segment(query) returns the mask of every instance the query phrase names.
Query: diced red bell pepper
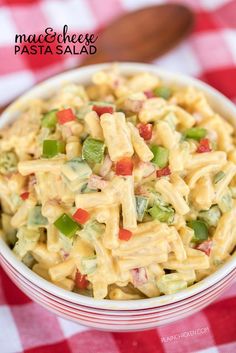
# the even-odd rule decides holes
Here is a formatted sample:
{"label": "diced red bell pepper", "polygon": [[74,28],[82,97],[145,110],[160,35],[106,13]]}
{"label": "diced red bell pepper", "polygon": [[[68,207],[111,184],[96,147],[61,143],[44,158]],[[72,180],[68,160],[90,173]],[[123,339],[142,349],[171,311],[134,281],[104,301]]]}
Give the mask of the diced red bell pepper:
{"label": "diced red bell pepper", "polygon": [[29,197],[29,192],[22,192],[24,193],[20,194],[21,199],[24,200],[28,199]]}
{"label": "diced red bell pepper", "polygon": [[150,140],[152,136],[152,128],[153,128],[152,124],[138,124],[139,133],[141,137],[143,137],[144,140]]}
{"label": "diced red bell pepper", "polygon": [[132,175],[133,167],[133,163],[131,158],[127,157],[125,157],[116,163],[115,169],[116,175],[121,175],[123,176]]}
{"label": "diced red bell pepper", "polygon": [[77,222],[81,224],[83,224],[87,222],[90,217],[90,213],[85,210],[81,208],[78,208],[76,212],[72,215],[72,218]]}
{"label": "diced red bell pepper", "polygon": [[145,91],[143,92],[148,99],[156,97],[153,91],[151,90],[147,90],[149,91]]}
{"label": "diced red bell pepper", "polygon": [[86,275],[83,275],[77,270],[75,278],[75,286],[80,289],[86,289],[88,287],[89,283],[89,281],[87,279]]}
{"label": "diced red bell pepper", "polygon": [[119,239],[121,240],[128,241],[132,236],[133,235],[132,232],[126,229],[122,228],[120,228],[119,231]]}
{"label": "diced red bell pepper", "polygon": [[169,167],[167,167],[169,166],[165,167],[156,171],[156,176],[159,178],[163,176],[167,176],[171,174],[171,171]]}
{"label": "diced red bell pepper", "polygon": [[212,248],[212,244],[213,244],[212,240],[207,240],[205,241],[200,244],[196,246],[196,249],[201,251],[205,253],[205,254],[209,256]]}
{"label": "diced red bell pepper", "polygon": [[197,152],[200,153],[210,152],[211,150],[209,139],[205,138],[203,139],[201,139],[199,143],[199,145],[197,149]]}
{"label": "diced red bell pepper", "polygon": [[96,112],[97,113],[99,117],[103,114],[108,113],[112,114],[114,111],[114,110],[113,106],[104,106],[94,105],[92,108],[92,110]]}
{"label": "diced red bell pepper", "polygon": [[59,124],[61,124],[61,125],[71,121],[75,121],[76,119],[76,117],[73,112],[71,108],[67,108],[69,109],[65,109],[57,112],[57,119]]}

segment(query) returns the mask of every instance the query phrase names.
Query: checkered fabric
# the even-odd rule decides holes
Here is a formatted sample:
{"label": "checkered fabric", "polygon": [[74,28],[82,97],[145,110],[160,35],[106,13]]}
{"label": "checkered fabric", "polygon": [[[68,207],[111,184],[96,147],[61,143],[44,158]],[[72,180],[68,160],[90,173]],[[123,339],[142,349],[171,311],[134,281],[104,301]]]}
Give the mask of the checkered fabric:
{"label": "checkered fabric", "polygon": [[[164,353],[188,353],[192,352],[205,353],[236,353],[236,284],[214,303],[195,315],[164,327],[144,332],[126,333],[112,333],[95,331],[57,317],[30,300],[11,282],[0,267],[0,353]],[[140,7],[166,2],[157,0],[20,0],[0,0],[0,106],[6,104],[36,83],[61,71],[77,66],[81,58],[74,56],[22,56],[14,55],[14,37],[16,33],[42,33],[46,27],[50,26],[59,31],[66,23],[72,32],[95,32],[117,16]],[[207,82],[236,102],[236,1],[218,0],[186,0],[177,2],[184,3],[192,8],[196,15],[195,29],[191,35],[175,49],[154,62],[157,66],[195,76]]]}

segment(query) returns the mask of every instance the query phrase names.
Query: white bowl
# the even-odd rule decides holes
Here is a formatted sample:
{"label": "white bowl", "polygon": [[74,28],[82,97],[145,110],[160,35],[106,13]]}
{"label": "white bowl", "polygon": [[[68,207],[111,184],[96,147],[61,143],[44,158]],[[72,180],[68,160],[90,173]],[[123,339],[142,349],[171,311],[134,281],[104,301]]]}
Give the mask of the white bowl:
{"label": "white bowl", "polygon": [[[29,269],[17,259],[1,238],[0,241],[0,263],[6,272],[19,288],[31,298],[51,311],[63,317],[94,328],[113,331],[127,331],[147,329],[169,323],[192,314],[202,309],[220,295],[236,278],[236,254],[214,273],[196,284],[176,294],[147,299],[123,301],[105,300],[99,300],[66,291],[43,279]],[[145,71],[151,72],[157,75],[166,83],[181,86],[193,86],[204,92],[213,108],[236,127],[236,108],[229,100],[216,90],[201,81],[179,74],[167,72],[151,65],[132,63],[120,63],[121,73],[130,74]],[[100,64],[81,68],[58,75],[38,85],[11,104],[3,113],[0,122],[0,128],[16,119],[21,111],[27,106],[29,100],[37,98],[47,98],[63,84],[67,82],[88,83],[93,73],[108,66],[110,64]]]}

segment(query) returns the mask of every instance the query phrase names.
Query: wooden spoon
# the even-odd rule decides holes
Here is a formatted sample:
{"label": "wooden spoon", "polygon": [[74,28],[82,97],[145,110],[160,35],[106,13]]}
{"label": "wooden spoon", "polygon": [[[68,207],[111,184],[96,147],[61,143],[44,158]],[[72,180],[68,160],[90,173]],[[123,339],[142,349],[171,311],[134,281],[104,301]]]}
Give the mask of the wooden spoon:
{"label": "wooden spoon", "polygon": [[128,13],[116,19],[105,28],[103,32],[99,34],[97,42],[97,53],[86,57],[82,64],[83,65],[114,61],[125,61],[148,62],[155,59],[174,47],[189,33],[193,26],[194,20],[194,16],[191,10],[183,5],[179,4],[164,4],[140,9],[136,11]]}
{"label": "wooden spoon", "polygon": [[[105,62],[122,61],[148,62],[155,59],[174,47],[189,33],[193,26],[194,22],[194,16],[191,10],[183,5],[179,4],[164,4],[140,9],[136,11],[128,13],[119,17],[109,24],[100,34],[96,43],[97,47],[97,53],[93,55],[87,56],[85,58],[80,66],[88,65]],[[0,107],[0,113],[7,107]]]}

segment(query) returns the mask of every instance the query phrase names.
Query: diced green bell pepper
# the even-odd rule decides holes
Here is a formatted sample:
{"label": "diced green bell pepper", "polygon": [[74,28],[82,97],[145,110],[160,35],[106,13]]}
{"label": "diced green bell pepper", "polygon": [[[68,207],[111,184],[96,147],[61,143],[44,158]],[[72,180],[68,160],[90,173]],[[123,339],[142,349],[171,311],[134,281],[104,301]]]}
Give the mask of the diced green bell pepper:
{"label": "diced green bell pepper", "polygon": [[81,228],[78,223],[74,221],[71,217],[64,213],[54,222],[55,227],[59,230],[59,232],[65,235],[66,237],[71,238],[74,236],[77,231],[81,229]]}
{"label": "diced green bell pepper", "polygon": [[44,114],[42,118],[41,125],[44,127],[48,128],[52,130],[55,129],[57,122],[57,116],[56,114],[58,110],[56,109],[54,109]]}
{"label": "diced green bell pepper", "polygon": [[158,166],[159,168],[163,168],[168,164],[169,152],[166,148],[161,146],[153,145],[152,147],[151,145],[151,150],[154,156],[151,162]]}
{"label": "diced green bell pepper", "polygon": [[165,86],[161,86],[154,89],[154,94],[159,97],[166,99],[166,100],[169,99],[172,93],[170,88]]}
{"label": "diced green bell pepper", "polygon": [[205,137],[207,133],[207,130],[205,128],[193,127],[194,128],[189,128],[189,129],[185,131],[185,137],[191,139],[199,140]]}
{"label": "diced green bell pepper", "polygon": [[43,143],[43,157],[46,158],[51,158],[59,154],[59,153],[63,153],[65,150],[65,144],[63,141],[53,140],[44,140]]}
{"label": "diced green bell pepper", "polygon": [[149,213],[153,219],[156,219],[160,221],[161,222],[165,222],[169,224],[170,224],[173,222],[174,218],[174,210],[170,207],[163,207],[156,205],[155,205],[147,211],[149,212]]}
{"label": "diced green bell pepper", "polygon": [[197,243],[199,242],[203,242],[203,241],[208,239],[208,228],[205,222],[204,222],[200,220],[193,220],[188,222],[187,223],[188,227],[192,228],[194,231],[194,236],[192,239],[192,241]]}

